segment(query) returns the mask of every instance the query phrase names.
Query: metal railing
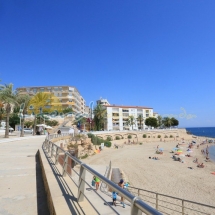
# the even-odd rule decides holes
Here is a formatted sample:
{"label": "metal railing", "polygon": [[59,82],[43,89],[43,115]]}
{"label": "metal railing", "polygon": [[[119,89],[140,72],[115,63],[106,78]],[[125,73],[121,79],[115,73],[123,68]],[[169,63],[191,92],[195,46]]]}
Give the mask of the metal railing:
{"label": "metal railing", "polygon": [[213,206],[208,205],[196,202],[183,199],[167,195],[162,194],[155,192],[130,186],[128,189],[129,192],[140,197],[146,202],[152,206],[154,206],[156,209],[164,214],[171,215],[176,214],[188,215],[193,214],[202,215],[200,214],[208,215],[215,214],[215,207]]}
{"label": "metal railing", "polygon": [[[90,184],[86,181],[85,176],[86,176],[86,172],[88,172],[97,177],[105,184],[111,189],[116,191],[119,195],[119,196],[123,197],[128,201],[130,202],[131,206],[130,214],[133,215],[138,215],[142,214],[142,212],[148,215],[159,215],[163,214],[159,212],[144,202],[137,196],[135,196],[129,192],[121,188],[117,185],[87,165],[82,162],[78,159],[70,154],[66,151],[59,147],[54,143],[50,140],[58,137],[69,135],[67,134],[58,135],[56,134],[52,134],[54,135],[49,135],[44,142],[43,147],[46,153],[50,154],[51,158],[55,159],[54,163],[58,165],[59,159],[63,157],[62,161],[62,176],[64,177],[67,175],[73,180],[69,173],[68,172],[68,168],[73,168],[68,164],[68,159],[70,159],[75,163],[80,165],[80,170],[79,174],[74,168],[71,170],[76,173],[79,177],[79,181],[77,185],[74,181],[73,181],[76,185],[78,187],[78,191],[77,200],[79,202],[84,201],[85,198],[91,205],[98,214],[100,214],[97,210],[95,205],[92,204],[90,200],[86,195],[85,186],[86,185],[92,188]],[[113,210],[115,214],[119,214],[99,193],[95,191],[95,192],[105,203],[108,206]]]}

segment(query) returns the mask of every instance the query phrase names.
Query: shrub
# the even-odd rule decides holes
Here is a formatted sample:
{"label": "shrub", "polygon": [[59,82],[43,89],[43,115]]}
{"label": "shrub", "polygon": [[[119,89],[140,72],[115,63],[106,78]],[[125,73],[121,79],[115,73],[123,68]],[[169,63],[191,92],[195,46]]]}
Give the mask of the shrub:
{"label": "shrub", "polygon": [[150,136],[147,137],[150,138]]}
{"label": "shrub", "polygon": [[168,138],[168,136],[166,134],[164,138]]}
{"label": "shrub", "polygon": [[109,141],[111,141],[111,137],[109,135],[106,140]]}
{"label": "shrub", "polygon": [[103,142],[105,141],[103,139],[98,137],[93,134],[89,133],[88,136],[90,139],[91,137],[91,142],[95,145],[99,145]]}
{"label": "shrub", "polygon": [[120,138],[123,139],[124,139],[124,137]]}
{"label": "shrub", "polygon": [[139,143],[141,145],[144,143]]}
{"label": "shrub", "polygon": [[173,138],[173,135],[170,135],[170,138]]}
{"label": "shrub", "polygon": [[104,140],[104,145],[107,147],[111,147],[111,142],[106,140],[105,142]]}
{"label": "shrub", "polygon": [[88,157],[88,154],[84,154],[86,155],[79,157],[82,159],[84,159]]}
{"label": "shrub", "polygon": [[161,138],[161,135],[158,135],[157,138]]}
{"label": "shrub", "polygon": [[128,135],[128,139],[131,139],[133,137],[130,135]]}
{"label": "shrub", "polygon": [[143,138],[146,138],[148,136],[145,134],[143,134]]}
{"label": "shrub", "polygon": [[59,124],[58,121],[54,120],[46,120],[46,125],[51,126],[57,126]]}
{"label": "shrub", "polygon": [[116,140],[120,140],[120,137],[118,136],[115,137]]}

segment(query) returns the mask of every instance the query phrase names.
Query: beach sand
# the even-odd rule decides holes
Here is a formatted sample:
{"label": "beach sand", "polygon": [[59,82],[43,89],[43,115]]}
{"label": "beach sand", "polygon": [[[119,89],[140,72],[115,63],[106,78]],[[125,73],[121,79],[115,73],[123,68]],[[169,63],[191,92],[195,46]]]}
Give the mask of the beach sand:
{"label": "beach sand", "polygon": [[[85,163],[90,164],[95,164],[107,166],[111,160],[112,164],[112,167],[118,167],[124,172],[129,181],[132,186],[180,198],[205,204],[215,206],[215,175],[211,174],[211,172],[215,172],[215,163],[211,162],[205,162],[205,157],[201,153],[201,149],[205,149],[206,144],[201,146],[197,149],[196,145],[202,142],[203,138],[194,139],[197,143],[193,148],[192,157],[183,157],[184,163],[178,161],[174,161],[170,152],[178,143],[182,144],[182,141],[162,142],[157,142],[143,143],[143,145],[126,145],[118,149],[106,148],[100,153],[92,156],[84,160]],[[205,168],[198,168],[196,163],[192,161],[197,157],[200,163],[205,163]],[[157,145],[165,150],[163,155],[155,154]],[[186,152],[189,141],[185,141],[185,145],[181,145],[184,154],[188,154]],[[155,160],[149,159],[149,156],[153,157],[154,156],[159,157],[160,160]],[[189,169],[188,167],[192,167],[194,169]]]}

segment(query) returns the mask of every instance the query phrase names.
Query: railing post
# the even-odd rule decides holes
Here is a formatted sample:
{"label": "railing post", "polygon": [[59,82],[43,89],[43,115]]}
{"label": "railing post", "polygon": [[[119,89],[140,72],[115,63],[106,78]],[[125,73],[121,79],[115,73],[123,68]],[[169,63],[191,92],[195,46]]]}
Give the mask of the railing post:
{"label": "railing post", "polygon": [[156,193],[156,210],[158,210],[158,193]]}
{"label": "railing post", "polygon": [[50,153],[50,151],[51,145],[49,140],[48,147],[48,153]]}
{"label": "railing post", "polygon": [[140,189],[138,189],[138,196],[140,196]]}
{"label": "railing post", "polygon": [[184,200],[182,200],[182,215],[184,215]]}
{"label": "railing post", "polygon": [[57,147],[55,161],[55,165],[57,165],[59,161],[58,162],[59,158],[59,151],[60,151],[58,147]]}
{"label": "railing post", "polygon": [[136,198],[135,196],[131,203],[131,213],[129,214],[134,215],[142,215],[142,211],[138,208],[135,206],[135,201],[138,199],[137,195]]}
{"label": "railing post", "polygon": [[78,192],[78,196],[77,201],[79,202],[84,201],[84,197],[85,183],[85,179],[86,171],[84,167],[82,165],[84,164],[82,163],[81,165],[79,177],[79,183]]}
{"label": "railing post", "polygon": [[54,149],[54,144],[52,144],[51,151],[51,159],[53,157]]}
{"label": "railing post", "polygon": [[65,177],[66,176],[67,166],[68,160],[68,156],[66,152],[64,155],[64,160],[63,167],[62,176]]}

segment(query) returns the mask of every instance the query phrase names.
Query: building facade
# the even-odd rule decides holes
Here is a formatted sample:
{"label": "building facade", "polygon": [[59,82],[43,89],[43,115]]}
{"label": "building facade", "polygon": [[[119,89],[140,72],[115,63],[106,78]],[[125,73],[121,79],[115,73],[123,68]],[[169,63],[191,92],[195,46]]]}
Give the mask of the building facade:
{"label": "building facade", "polygon": [[[145,125],[144,123],[145,119],[149,117],[153,117],[153,108],[148,107],[134,106],[126,106],[108,105],[104,105],[104,109],[105,107],[107,111],[106,123],[105,130],[109,130],[107,131],[114,130],[136,130],[145,129]],[[128,125],[129,116],[133,116],[134,118],[134,123],[131,127],[131,125]],[[138,118],[139,115],[142,115],[143,119],[144,120],[140,123],[137,118]]]}
{"label": "building facade", "polygon": [[59,101],[63,108],[71,107],[75,113],[84,113],[86,104],[84,99],[79,92],[76,87],[70,86],[31,86],[29,87],[23,87],[17,88],[18,93],[21,94],[30,94],[28,95],[32,96],[36,95],[39,92],[44,92],[51,93],[56,97],[57,97]]}

